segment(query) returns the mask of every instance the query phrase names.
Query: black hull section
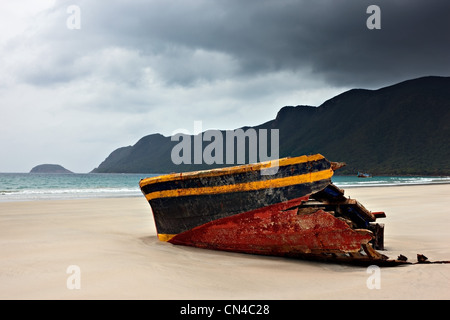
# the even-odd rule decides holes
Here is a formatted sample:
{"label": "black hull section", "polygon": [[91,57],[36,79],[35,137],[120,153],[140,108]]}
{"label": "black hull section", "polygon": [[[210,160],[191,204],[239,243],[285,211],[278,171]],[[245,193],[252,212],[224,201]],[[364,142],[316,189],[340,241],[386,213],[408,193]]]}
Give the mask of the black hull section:
{"label": "black hull section", "polygon": [[[159,235],[173,235],[181,233],[211,221],[237,214],[304,197],[321,190],[331,183],[331,176],[333,175],[332,164],[321,155],[312,155],[293,158],[285,158],[275,161],[275,169],[273,162],[269,162],[210,170],[175,174],[168,175],[141,180],[140,186],[152,209],[157,229]],[[269,169],[271,174],[265,174]]]}
{"label": "black hull section", "polygon": [[223,193],[219,194],[186,196],[154,199],[149,201],[154,213],[154,217],[158,233],[165,234],[177,234],[201,225],[208,222],[241,213],[303,197],[310,194],[324,189],[330,182],[329,180],[323,180],[310,183],[272,189],[266,189],[243,192]]}

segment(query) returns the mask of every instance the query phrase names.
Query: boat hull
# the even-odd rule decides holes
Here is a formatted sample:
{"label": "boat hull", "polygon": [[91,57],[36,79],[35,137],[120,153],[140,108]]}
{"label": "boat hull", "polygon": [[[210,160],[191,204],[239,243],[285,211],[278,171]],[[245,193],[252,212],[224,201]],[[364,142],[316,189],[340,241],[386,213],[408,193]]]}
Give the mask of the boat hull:
{"label": "boat hull", "polygon": [[[295,206],[291,209],[283,210],[284,205],[278,204],[267,207],[209,222],[203,225],[177,235],[168,241],[174,244],[185,245],[203,248],[248,253],[281,256],[300,257],[311,254],[316,255],[321,255],[325,253],[357,253],[361,248],[361,244],[367,244],[372,238],[370,232],[362,231],[358,232],[350,228],[348,224],[336,218],[331,214],[322,210],[306,214],[298,214],[298,210]],[[298,199],[288,202],[289,206],[303,199]],[[305,197],[303,201],[309,200]]]}
{"label": "boat hull", "polygon": [[276,174],[263,175],[263,170],[269,169],[270,165],[264,166],[248,165],[236,167],[188,173],[175,174],[141,180],[140,186],[152,209],[159,239],[168,240],[173,236],[209,222],[249,211],[300,198],[318,191],[330,184],[333,173],[330,162],[320,155],[314,155],[287,159],[279,161]]}
{"label": "boat hull", "polygon": [[372,213],[355,200],[344,197],[344,192],[331,183],[331,178],[337,165],[318,155],[280,159],[276,161],[277,168],[269,174],[264,174],[266,169],[273,169],[273,162],[194,172],[173,174],[144,179],[139,184],[152,209],[159,239],[177,245],[183,245],[211,249],[256,254],[296,257],[367,264],[376,263],[380,265],[397,265],[405,262],[392,260],[374,250],[383,248],[383,225],[375,224],[376,217],[385,217],[383,212]]}

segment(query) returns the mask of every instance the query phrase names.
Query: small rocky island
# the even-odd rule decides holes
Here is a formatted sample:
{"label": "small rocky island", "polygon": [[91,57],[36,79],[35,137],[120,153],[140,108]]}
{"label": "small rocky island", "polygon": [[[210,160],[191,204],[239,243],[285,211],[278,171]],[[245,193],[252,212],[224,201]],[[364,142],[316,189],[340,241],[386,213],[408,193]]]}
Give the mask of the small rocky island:
{"label": "small rocky island", "polygon": [[30,173],[73,173],[72,171],[68,170],[60,165],[54,164],[42,164],[37,166],[36,166],[31,169]]}

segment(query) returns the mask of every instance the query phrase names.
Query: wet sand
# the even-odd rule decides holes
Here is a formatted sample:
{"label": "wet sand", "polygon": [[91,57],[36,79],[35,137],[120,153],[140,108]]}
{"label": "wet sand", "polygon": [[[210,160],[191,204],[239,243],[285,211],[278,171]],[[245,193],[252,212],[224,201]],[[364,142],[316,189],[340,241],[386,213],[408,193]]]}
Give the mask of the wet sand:
{"label": "wet sand", "polygon": [[[150,207],[144,197],[128,198],[17,202],[0,202],[0,299],[257,299],[450,299],[450,264],[411,265],[379,269],[379,282],[374,282],[374,270],[363,267],[214,251],[173,245],[158,241]],[[421,252],[431,260],[450,260],[450,184],[413,186],[358,188],[346,188],[346,195],[358,200],[369,210],[386,212],[388,218],[377,220],[385,224],[385,255],[395,259],[400,253],[407,256],[411,262],[416,262],[416,254]]]}

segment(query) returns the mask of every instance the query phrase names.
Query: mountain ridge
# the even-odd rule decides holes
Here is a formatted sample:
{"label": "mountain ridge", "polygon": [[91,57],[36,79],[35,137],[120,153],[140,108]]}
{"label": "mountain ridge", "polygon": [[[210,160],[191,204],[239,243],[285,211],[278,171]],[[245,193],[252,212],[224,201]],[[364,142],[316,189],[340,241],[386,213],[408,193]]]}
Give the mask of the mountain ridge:
{"label": "mountain ridge", "polygon": [[[375,175],[450,175],[449,159],[450,155],[450,77],[427,76],[402,82],[374,90],[364,89],[351,89],[329,99],[317,107],[304,105],[283,107],[278,112],[275,118],[257,126],[243,128],[264,129],[279,129],[279,157],[320,153],[332,161],[346,162],[347,166],[339,170],[338,174],[354,174],[358,171],[367,171]],[[152,134],[141,138],[135,145],[115,149],[93,172],[136,172],[157,173],[180,172],[220,167],[225,165],[187,164],[174,165],[171,159],[171,151],[178,142],[159,134]]]}

